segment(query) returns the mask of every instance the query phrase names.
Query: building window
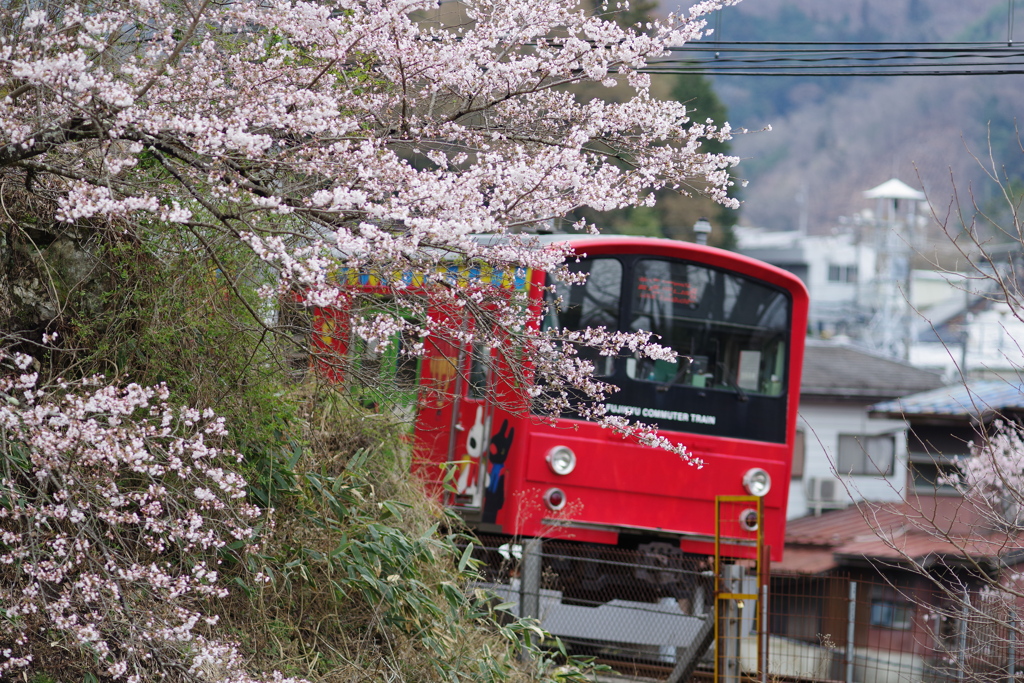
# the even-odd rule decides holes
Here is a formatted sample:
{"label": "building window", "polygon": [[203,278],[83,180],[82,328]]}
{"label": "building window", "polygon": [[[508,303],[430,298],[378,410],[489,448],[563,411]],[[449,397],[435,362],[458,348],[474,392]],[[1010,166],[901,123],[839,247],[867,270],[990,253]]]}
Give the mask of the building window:
{"label": "building window", "polygon": [[802,478],[804,473],[805,453],[806,446],[805,433],[801,430],[797,430],[795,434],[793,458],[791,477],[795,479]]}
{"label": "building window", "polygon": [[957,483],[963,479],[959,467],[955,461],[947,462],[936,459],[925,460],[918,456],[910,462],[910,477],[916,491],[931,493],[937,495],[961,495]]}
{"label": "building window", "polygon": [[855,265],[842,265],[830,264],[828,272],[828,281],[835,282],[856,283],[858,279],[858,267]]}
{"label": "building window", "polygon": [[913,606],[902,594],[899,590],[889,586],[872,586],[870,620],[870,625],[897,630],[909,630],[912,626]]}
{"label": "building window", "polygon": [[841,475],[887,475],[892,474],[895,454],[895,435],[840,435],[838,444],[837,473]]}
{"label": "building window", "polygon": [[878,626],[898,630],[907,630],[911,628],[911,621],[913,609],[912,605],[885,600],[872,600],[871,607],[870,620],[871,626]]}

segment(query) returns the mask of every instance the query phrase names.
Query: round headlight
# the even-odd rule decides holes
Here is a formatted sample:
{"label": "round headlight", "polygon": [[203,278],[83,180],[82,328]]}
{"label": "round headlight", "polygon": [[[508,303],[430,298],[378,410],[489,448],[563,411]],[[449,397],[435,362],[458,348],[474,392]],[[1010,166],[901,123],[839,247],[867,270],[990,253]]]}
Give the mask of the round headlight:
{"label": "round headlight", "polygon": [[756,531],[759,526],[757,509],[747,508],[741,512],[739,518],[740,526],[745,530],[751,532]]}
{"label": "round headlight", "polygon": [[747,492],[751,495],[762,497],[768,493],[771,487],[771,478],[766,470],[759,468],[752,468],[745,473],[743,479],[743,485]]}
{"label": "round headlight", "polygon": [[576,457],[573,451],[569,448],[565,446],[556,446],[547,453],[546,460],[549,466],[554,473],[560,475],[566,475],[572,472],[576,465]]}
{"label": "round headlight", "polygon": [[566,497],[564,493],[561,489],[553,488],[545,492],[543,498],[545,503],[549,509],[556,511],[560,510],[565,507],[566,501]]}

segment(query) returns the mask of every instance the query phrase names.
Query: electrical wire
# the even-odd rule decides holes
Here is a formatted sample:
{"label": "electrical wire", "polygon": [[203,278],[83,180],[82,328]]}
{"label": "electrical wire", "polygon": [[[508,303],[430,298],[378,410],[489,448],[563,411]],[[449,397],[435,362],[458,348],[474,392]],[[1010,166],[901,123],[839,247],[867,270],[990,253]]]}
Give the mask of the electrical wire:
{"label": "electrical wire", "polygon": [[941,76],[964,75],[1024,75],[1024,49],[1014,46],[1015,0],[1007,0],[1006,45],[994,42],[943,42],[933,43],[855,42],[844,43],[759,41],[721,42],[722,12],[716,12],[714,42],[695,43],[670,50],[675,54],[670,58],[652,61],[644,71],[651,73],[717,75],[806,77],[811,76]]}
{"label": "electrical wire", "polygon": [[878,42],[869,43],[777,42],[734,42],[694,43],[671,49],[671,56],[650,62],[644,71],[650,73],[763,76],[933,76],[970,75],[1024,75],[1024,46],[1014,46],[1009,33],[1007,43],[912,43]]}
{"label": "electrical wire", "polygon": [[659,74],[697,74],[703,76],[919,76],[1024,75],[1024,46],[1014,46],[1010,35],[1007,44],[997,43],[813,43],[744,42],[692,43],[680,48],[671,48],[672,56],[650,61],[643,72]]}

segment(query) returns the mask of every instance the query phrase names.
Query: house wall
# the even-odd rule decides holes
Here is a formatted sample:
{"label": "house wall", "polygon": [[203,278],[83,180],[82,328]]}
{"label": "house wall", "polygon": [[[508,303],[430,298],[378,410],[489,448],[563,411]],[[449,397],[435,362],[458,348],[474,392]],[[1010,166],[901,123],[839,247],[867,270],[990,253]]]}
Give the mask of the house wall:
{"label": "house wall", "polygon": [[[797,429],[803,431],[805,447],[803,477],[791,479],[787,519],[799,517],[815,511],[808,495],[812,479],[835,480],[842,482],[836,487],[838,503],[822,507],[828,509],[846,506],[854,500],[869,499],[875,501],[901,501],[906,486],[907,460],[906,423],[902,421],[869,418],[864,404],[823,403],[805,400],[801,402]],[[878,435],[893,434],[895,438],[894,462],[889,475],[871,475],[837,476],[836,471],[839,438],[841,434],[856,435]]]}
{"label": "house wall", "polygon": [[962,274],[930,270],[913,270],[912,275],[912,283],[910,295],[912,305],[915,310],[924,312],[937,306],[946,306],[951,303],[953,310],[961,308],[968,300],[964,290],[966,279]]}
{"label": "house wall", "polygon": [[969,328],[969,338],[967,350],[968,368],[970,372],[1001,372],[1016,373],[1024,364],[1024,352],[1021,347],[1021,341],[1024,341],[1024,322],[1017,318],[1007,303],[995,303],[987,310],[974,315]]}

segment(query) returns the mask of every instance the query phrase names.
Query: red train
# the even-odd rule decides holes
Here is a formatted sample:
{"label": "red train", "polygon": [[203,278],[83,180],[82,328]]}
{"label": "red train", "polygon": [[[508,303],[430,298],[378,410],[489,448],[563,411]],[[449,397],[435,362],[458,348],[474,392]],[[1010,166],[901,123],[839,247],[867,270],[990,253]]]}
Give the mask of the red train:
{"label": "red train", "polygon": [[[657,425],[660,433],[688,448],[705,465],[697,469],[673,453],[642,446],[570,414],[549,424],[537,419],[503,349],[460,348],[452,342],[429,343],[418,368],[405,368],[419,388],[415,426],[414,470],[435,483],[446,464],[453,469],[454,493],[437,491],[479,532],[634,547],[653,540],[704,556],[713,552],[716,494],[764,496],[764,543],[771,546],[773,559],[781,559],[808,305],[807,289],[792,273],[716,248],[669,240],[615,236],[594,237],[550,235],[544,241],[569,241],[580,259],[571,270],[589,273],[585,284],[562,288],[561,306],[551,306],[541,324],[574,329],[602,326],[618,331],[651,330],[683,357],[677,362],[593,355],[599,377],[619,388],[606,402],[607,412]],[[546,273],[522,271],[503,275],[503,285],[527,294],[540,313]],[[327,339],[332,316],[319,313],[320,348],[344,352],[344,341]],[[755,533],[748,519],[728,519],[729,536],[752,538]],[[753,548],[740,544],[726,547],[725,555],[750,556]]]}

